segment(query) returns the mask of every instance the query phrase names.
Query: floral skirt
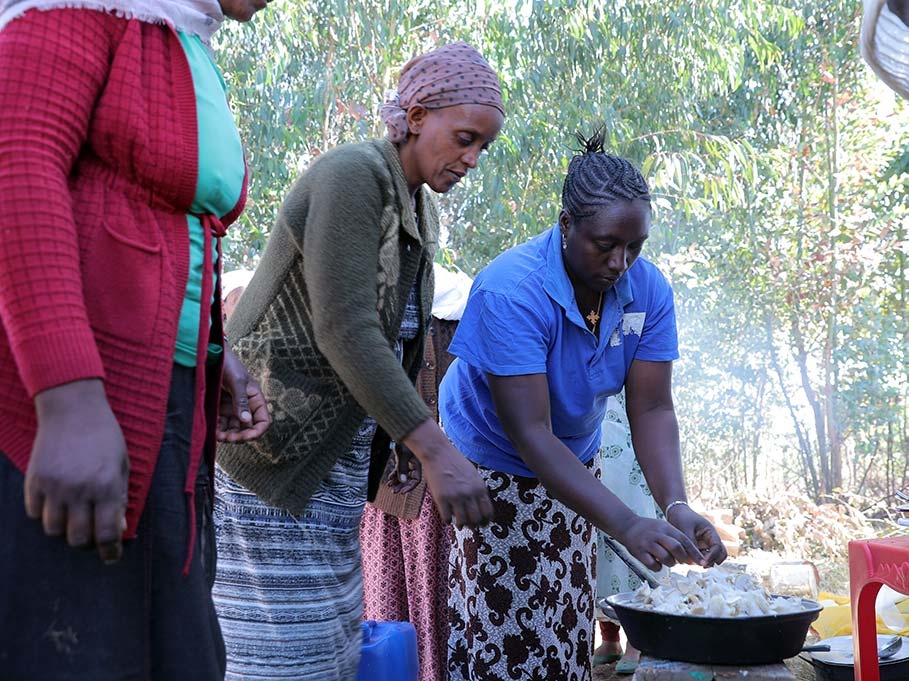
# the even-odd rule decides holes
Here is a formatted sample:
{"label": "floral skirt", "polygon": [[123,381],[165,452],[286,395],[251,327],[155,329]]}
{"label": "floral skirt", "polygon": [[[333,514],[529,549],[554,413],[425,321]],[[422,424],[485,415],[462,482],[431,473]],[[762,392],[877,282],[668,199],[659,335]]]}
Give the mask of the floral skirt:
{"label": "floral skirt", "polygon": [[[592,524],[551,496],[537,479],[517,476],[478,467],[492,495],[495,521],[485,528],[456,530],[449,571],[451,630],[449,641],[449,668],[451,681],[481,681],[532,680],[588,681],[592,678],[591,660],[593,646],[595,534]],[[598,467],[598,456],[589,467]]]}
{"label": "floral skirt", "polygon": [[[649,518],[663,518],[654,500],[635,455],[631,439],[631,432],[626,413],[624,392],[608,398],[606,414],[602,424],[601,453],[601,481],[614,495],[639,516]],[[597,569],[597,599],[604,598],[619,593],[633,591],[641,585],[641,581],[613,551],[602,540],[598,540]],[[596,616],[601,619],[608,619],[597,607]],[[668,569],[663,567],[659,574],[668,573]]]}
{"label": "floral skirt", "polygon": [[411,621],[416,629],[419,655],[420,681],[447,681],[447,651],[449,628],[447,612],[448,592],[448,563],[451,546],[451,527],[442,523],[427,488],[423,496],[419,516],[413,519],[402,519],[386,513],[368,503],[361,524],[361,536],[364,591],[364,619],[383,621]]}

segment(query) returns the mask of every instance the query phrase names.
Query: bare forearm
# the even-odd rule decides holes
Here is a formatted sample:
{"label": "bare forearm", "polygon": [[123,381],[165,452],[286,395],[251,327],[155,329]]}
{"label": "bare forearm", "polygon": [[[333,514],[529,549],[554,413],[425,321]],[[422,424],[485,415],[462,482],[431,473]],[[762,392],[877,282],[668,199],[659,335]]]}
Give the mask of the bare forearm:
{"label": "bare forearm", "polygon": [[441,518],[444,523],[452,521],[458,526],[476,526],[485,524],[494,515],[486,486],[476,469],[450,442],[434,420],[426,419],[403,438],[403,442],[419,461]]}
{"label": "bare forearm", "polygon": [[451,451],[455,449],[436,422],[431,419],[425,419],[404,438],[403,442],[422,464],[427,464],[431,465],[439,460],[451,455]]}

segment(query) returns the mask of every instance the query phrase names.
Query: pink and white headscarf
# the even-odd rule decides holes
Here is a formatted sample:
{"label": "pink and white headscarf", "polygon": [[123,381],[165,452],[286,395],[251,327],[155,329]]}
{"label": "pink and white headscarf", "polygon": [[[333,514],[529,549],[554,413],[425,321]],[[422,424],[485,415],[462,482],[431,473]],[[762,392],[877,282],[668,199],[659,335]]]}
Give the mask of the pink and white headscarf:
{"label": "pink and white headscarf", "polygon": [[476,49],[464,42],[454,42],[411,59],[402,69],[397,90],[388,92],[380,112],[381,119],[386,124],[388,138],[395,143],[405,140],[409,133],[406,121],[406,113],[410,107],[419,104],[428,109],[435,109],[464,104],[480,104],[494,107],[504,114],[500,82],[497,75]]}

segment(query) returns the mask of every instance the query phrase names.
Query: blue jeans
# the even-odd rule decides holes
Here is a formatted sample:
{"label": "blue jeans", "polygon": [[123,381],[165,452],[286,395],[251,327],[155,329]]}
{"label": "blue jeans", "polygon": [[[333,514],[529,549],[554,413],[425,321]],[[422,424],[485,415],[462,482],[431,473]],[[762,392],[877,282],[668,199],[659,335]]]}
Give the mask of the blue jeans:
{"label": "blue jeans", "polygon": [[165,430],[148,500],[139,524],[137,538],[124,543],[123,559],[113,565],[103,565],[96,552],[70,549],[62,538],[45,537],[40,522],[25,517],[22,474],[0,453],[0,678],[16,681],[221,681],[225,672],[224,644],[210,594],[216,567],[211,502],[211,481],[204,461],[196,483],[195,504],[196,540],[189,575],[183,576],[191,518],[184,488],[188,463],[194,389],[194,369],[174,365]]}

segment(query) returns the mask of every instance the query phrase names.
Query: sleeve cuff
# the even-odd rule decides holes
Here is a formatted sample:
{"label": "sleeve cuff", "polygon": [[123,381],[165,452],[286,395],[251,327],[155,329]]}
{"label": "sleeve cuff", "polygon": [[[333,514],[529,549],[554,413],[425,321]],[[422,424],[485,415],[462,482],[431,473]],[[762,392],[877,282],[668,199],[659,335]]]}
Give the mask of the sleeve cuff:
{"label": "sleeve cuff", "polygon": [[38,336],[25,339],[12,347],[20,376],[30,397],[42,391],[73,381],[94,378],[105,379],[103,365],[93,335],[89,329]]}

